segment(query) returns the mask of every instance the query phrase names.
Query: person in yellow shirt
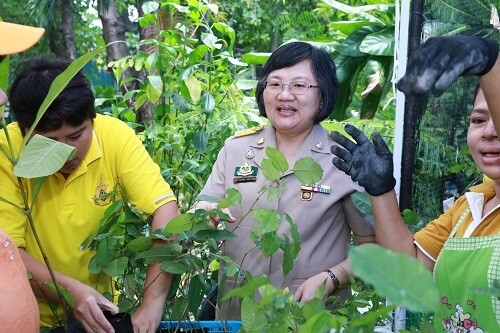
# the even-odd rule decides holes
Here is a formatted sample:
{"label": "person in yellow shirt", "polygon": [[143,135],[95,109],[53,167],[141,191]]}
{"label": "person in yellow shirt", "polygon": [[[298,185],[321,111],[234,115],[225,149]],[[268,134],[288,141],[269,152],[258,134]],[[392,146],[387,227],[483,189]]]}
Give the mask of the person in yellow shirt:
{"label": "person in yellow shirt", "polygon": [[[15,243],[9,235],[0,228],[0,295],[2,295],[2,301],[0,307],[0,332],[14,332],[35,333],[39,332],[39,312],[35,297],[29,283],[27,272]],[[33,45],[40,39],[44,32],[43,28],[30,27],[6,22],[0,22],[0,63],[9,55],[21,52],[29,48]],[[0,88],[0,107],[7,103],[7,96],[4,91]],[[0,111],[0,121],[2,121],[3,115]],[[0,159],[5,157],[0,153]]]}
{"label": "person in yellow shirt", "polygon": [[447,211],[413,235],[402,220],[394,190],[392,155],[379,134],[372,136],[372,142],[353,126],[346,127],[347,133],[354,138],[354,142],[337,132],[331,138],[342,146],[332,146],[331,150],[334,155],[333,163],[365,187],[371,197],[378,243],[392,250],[406,253],[418,259],[434,272],[434,277],[441,295],[442,310],[434,316],[434,326],[437,332],[457,332],[466,327],[474,328],[474,332],[500,332],[500,301],[497,295],[478,292],[479,289],[494,288],[500,277],[500,143],[497,128],[500,109],[500,63],[498,42],[492,40],[468,36],[432,37],[420,47],[410,60],[405,76],[398,82],[398,88],[407,94],[422,94],[433,88],[444,91],[459,75],[476,75],[481,86],[477,92],[471,114],[467,135],[468,148],[475,163],[484,175],[492,180],[473,187],[456,201]]}
{"label": "person in yellow shirt", "polygon": [[[114,332],[113,327],[102,311],[118,313],[118,307],[105,297],[102,293],[116,294],[111,280],[103,274],[96,275],[89,272],[88,265],[93,252],[89,250],[80,251],[79,247],[90,234],[97,229],[105,211],[112,201],[104,199],[108,195],[112,195],[115,188],[120,188],[120,192],[113,195],[121,196],[137,209],[152,215],[152,229],[156,230],[165,226],[171,219],[179,214],[174,194],[161,175],[159,167],[155,164],[132,129],[121,121],[113,117],[96,114],[91,86],[85,76],[80,71],[54,101],[36,126],[34,133],[76,147],[76,152],[63,166],[60,170],[46,179],[35,201],[32,214],[38,236],[56,274],[57,283],[70,292],[74,301],[73,315],[88,332]],[[8,125],[8,130],[14,151],[18,151],[24,135],[33,124],[38,110],[55,78],[68,67],[69,63],[61,60],[37,57],[26,64],[13,83],[9,95],[11,109],[17,121]],[[51,278],[26,217],[20,210],[0,201],[0,226],[10,234],[18,246],[27,269],[34,277],[31,284],[38,301],[42,326],[54,327],[62,318],[62,307],[58,306],[57,317],[49,304],[59,300],[48,287]],[[142,303],[132,317],[134,332],[154,333],[159,325],[163,314],[164,303],[171,283],[171,275],[163,271],[157,262],[148,267]],[[0,159],[1,196],[22,207],[22,199],[18,181],[14,175],[12,165],[5,159]],[[32,182],[23,178],[23,184],[31,200],[33,193]],[[9,152],[5,134],[0,132],[0,146]]]}

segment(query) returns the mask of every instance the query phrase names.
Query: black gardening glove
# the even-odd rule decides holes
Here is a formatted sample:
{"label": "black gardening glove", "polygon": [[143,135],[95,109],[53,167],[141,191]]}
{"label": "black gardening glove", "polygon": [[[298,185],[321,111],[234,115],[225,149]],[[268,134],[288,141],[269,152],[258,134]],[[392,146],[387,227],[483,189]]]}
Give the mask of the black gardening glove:
{"label": "black gardening glove", "polygon": [[497,59],[499,52],[499,47],[497,42],[493,40],[478,37],[468,36],[443,36],[430,38],[415,51],[410,57],[405,75],[397,82],[397,88],[407,96],[412,95],[418,95],[426,93],[433,88],[439,91],[443,91],[449,87],[459,76],[468,75],[482,75],[487,73],[493,66]]}
{"label": "black gardening glove", "polygon": [[345,125],[346,132],[353,137],[356,142],[352,141],[338,132],[332,132],[331,138],[341,146],[331,146],[331,152],[338,157],[333,158],[332,163],[339,169],[351,176],[352,180],[357,182],[364,187],[367,193],[373,196],[381,195],[392,190],[396,183],[393,173],[393,162],[392,155],[385,142],[381,137],[379,133],[373,133],[372,137],[373,143],[359,130],[355,127],[351,125]]}

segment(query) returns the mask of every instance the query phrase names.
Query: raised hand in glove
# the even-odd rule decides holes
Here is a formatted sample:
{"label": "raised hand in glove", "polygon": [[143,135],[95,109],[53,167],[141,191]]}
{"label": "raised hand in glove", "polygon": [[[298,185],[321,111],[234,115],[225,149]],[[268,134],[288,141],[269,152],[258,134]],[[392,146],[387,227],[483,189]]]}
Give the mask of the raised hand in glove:
{"label": "raised hand in glove", "polygon": [[337,156],[333,158],[332,163],[339,169],[350,175],[352,179],[364,187],[367,193],[373,196],[381,195],[392,190],[396,183],[393,173],[393,162],[392,155],[385,142],[381,137],[379,133],[374,133],[372,136],[373,143],[359,130],[355,127],[351,125],[345,125],[346,132],[353,137],[356,142],[352,141],[338,132],[332,132],[331,138],[341,146],[331,146],[331,152]]}
{"label": "raised hand in glove", "polygon": [[433,88],[439,91],[443,91],[449,87],[459,76],[468,75],[481,75],[485,74],[492,68],[496,61],[499,53],[499,47],[497,42],[493,40],[470,36],[442,36],[431,38],[421,45],[410,58],[407,67],[406,74],[397,82],[397,88],[407,96],[412,95],[418,95],[426,93]]}

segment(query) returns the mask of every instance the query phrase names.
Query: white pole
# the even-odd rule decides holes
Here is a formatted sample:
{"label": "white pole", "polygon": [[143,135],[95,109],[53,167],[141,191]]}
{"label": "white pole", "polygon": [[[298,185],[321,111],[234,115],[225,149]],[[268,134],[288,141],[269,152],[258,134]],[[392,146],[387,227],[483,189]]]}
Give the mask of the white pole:
{"label": "white pole", "polygon": [[[394,84],[403,76],[405,72],[407,63],[408,41],[410,14],[410,0],[401,0],[401,4],[399,5],[400,0],[396,0],[396,16],[395,39],[396,46],[395,53]],[[403,133],[404,115],[405,97],[403,93],[396,89],[394,85],[394,88],[396,100],[396,108],[393,157],[394,161],[394,175],[396,179],[396,193],[399,199],[401,171]]]}
{"label": "white pole", "polygon": [[[395,58],[394,83],[404,75],[406,69],[408,52],[409,23],[410,21],[410,0],[401,0],[401,5],[398,0],[396,2],[395,42],[396,44],[395,53]],[[396,102],[396,111],[395,122],[393,159],[394,167],[394,174],[396,181],[396,194],[399,200],[400,193],[401,165],[402,157],[403,135],[405,95],[394,87]],[[399,307],[394,310],[393,317],[393,327],[395,333],[406,328],[406,308]]]}

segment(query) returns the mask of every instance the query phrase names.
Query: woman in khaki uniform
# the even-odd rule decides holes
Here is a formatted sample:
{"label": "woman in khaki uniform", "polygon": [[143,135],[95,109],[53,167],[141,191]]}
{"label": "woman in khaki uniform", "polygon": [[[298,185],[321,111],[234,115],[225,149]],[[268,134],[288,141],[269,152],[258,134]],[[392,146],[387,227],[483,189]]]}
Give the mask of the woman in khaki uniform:
{"label": "woman in khaki uniform", "polygon": [[[229,213],[236,223],[227,223],[227,229],[232,230],[237,226],[235,239],[228,240],[223,244],[222,251],[254,276],[267,275],[275,287],[287,287],[302,302],[313,298],[318,287],[326,281],[325,296],[336,292],[345,300],[350,294],[348,275],[352,272],[346,256],[353,233],[357,243],[375,242],[373,223],[355,208],[350,198],[351,193],[364,190],[333,165],[328,134],[319,123],[328,117],[334,107],[338,93],[338,85],[334,64],[327,52],[305,42],[294,42],[280,46],[270,57],[263,69],[256,91],[256,99],[261,115],[269,119],[270,125],[237,132],[225,142],[201,195],[224,197],[227,188],[239,189],[243,199],[241,204],[229,208]],[[301,234],[301,249],[292,271],[287,276],[283,275],[283,257],[281,249],[269,258],[265,258],[250,239],[249,229],[256,226],[251,214],[247,214],[252,207],[275,210],[290,215]],[[281,198],[269,201],[265,195],[254,205],[260,189],[271,182],[262,175],[261,163],[266,154],[265,147],[274,147],[280,150],[292,167],[299,158],[312,157],[324,169],[324,175],[317,188],[308,191],[290,171],[283,176],[285,188]],[[225,302],[217,316],[226,319],[240,319],[239,302],[232,300],[229,306]],[[240,177],[234,172],[245,166],[256,167],[256,174],[249,177]],[[289,235],[289,223],[282,223],[278,230],[278,234]],[[213,209],[213,204],[198,201],[196,208]],[[237,281],[227,279],[226,290],[238,285]]]}

